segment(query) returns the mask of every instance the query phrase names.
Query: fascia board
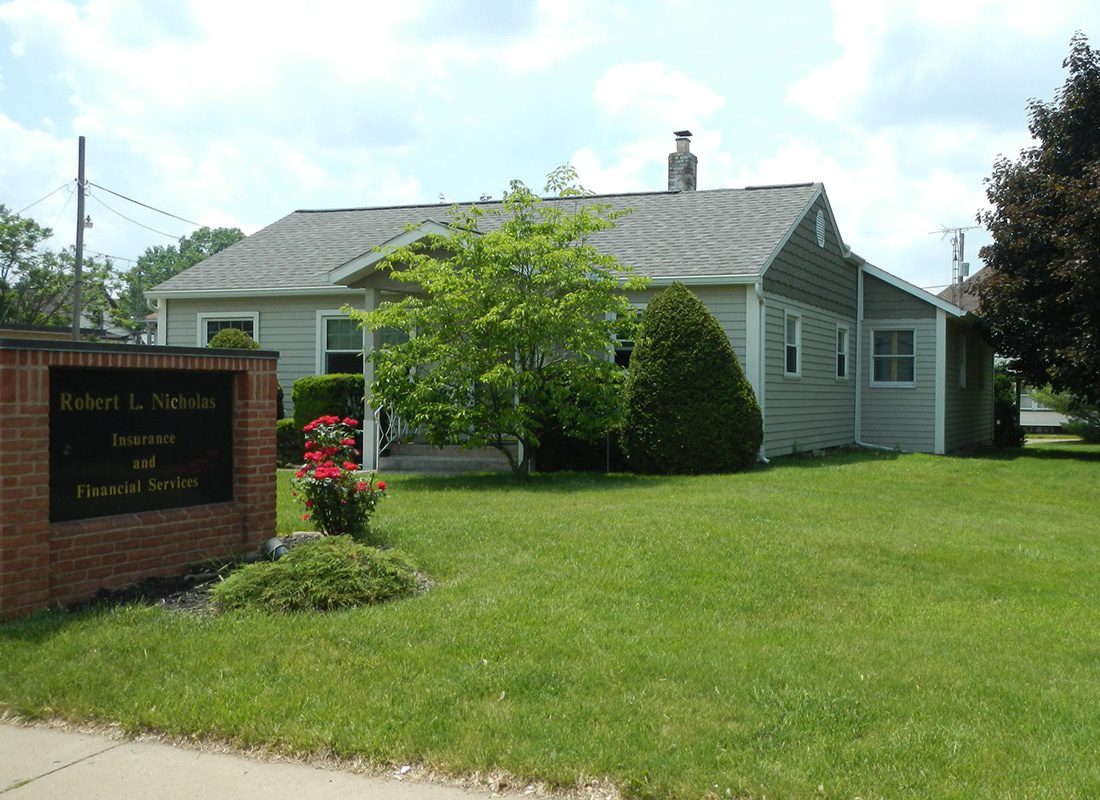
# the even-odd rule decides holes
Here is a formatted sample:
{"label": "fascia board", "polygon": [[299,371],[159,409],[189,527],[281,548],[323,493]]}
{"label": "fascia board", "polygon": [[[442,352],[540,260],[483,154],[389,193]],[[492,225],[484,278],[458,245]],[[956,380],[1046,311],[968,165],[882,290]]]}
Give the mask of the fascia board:
{"label": "fascia board", "polygon": [[430,235],[450,236],[451,232],[449,227],[433,220],[425,220],[414,228],[407,230],[383,243],[376,248],[330,270],[329,277],[334,284],[349,284],[362,279],[372,272],[376,265],[396,249],[410,245]]}
{"label": "fascia board", "polygon": [[952,304],[890,273],[865,261],[861,268],[868,274],[935,307],[957,318],[967,317],[967,312]]}
{"label": "fascia board", "polygon": [[338,285],[325,285],[306,287],[268,287],[229,289],[207,289],[147,291],[146,296],[156,299],[196,299],[226,297],[266,297],[312,295],[336,295],[361,296],[361,291]]}
{"label": "fascia board", "polygon": [[[753,274],[723,275],[671,276],[643,276],[633,275],[629,277],[648,277],[650,285],[663,286],[678,282],[687,285],[753,285],[759,280],[759,275]],[[620,277],[620,282],[625,282],[627,276]]]}

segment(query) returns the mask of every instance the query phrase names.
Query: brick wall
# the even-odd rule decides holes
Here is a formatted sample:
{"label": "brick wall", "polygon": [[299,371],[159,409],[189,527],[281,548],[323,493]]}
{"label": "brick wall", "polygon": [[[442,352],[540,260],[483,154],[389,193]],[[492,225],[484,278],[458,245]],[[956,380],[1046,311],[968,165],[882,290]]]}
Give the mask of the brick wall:
{"label": "brick wall", "polygon": [[[266,351],[234,351],[232,356],[204,349],[106,345],[0,339],[0,618],[8,618],[34,610],[89,597],[102,587],[119,587],[151,576],[175,574],[188,565],[254,549],[275,530],[275,444],[274,431],[277,353]],[[228,502],[49,523],[49,370],[50,366],[211,371],[233,373],[234,465],[234,499]]]}

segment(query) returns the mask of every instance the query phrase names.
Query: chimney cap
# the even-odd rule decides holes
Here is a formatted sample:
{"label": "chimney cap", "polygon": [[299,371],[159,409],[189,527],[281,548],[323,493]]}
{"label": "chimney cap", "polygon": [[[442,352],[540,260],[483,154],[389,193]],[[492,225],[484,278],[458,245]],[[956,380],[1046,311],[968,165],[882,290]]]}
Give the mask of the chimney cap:
{"label": "chimney cap", "polygon": [[674,135],[679,138],[684,138],[692,136],[691,131],[687,130],[680,131],[675,131]]}

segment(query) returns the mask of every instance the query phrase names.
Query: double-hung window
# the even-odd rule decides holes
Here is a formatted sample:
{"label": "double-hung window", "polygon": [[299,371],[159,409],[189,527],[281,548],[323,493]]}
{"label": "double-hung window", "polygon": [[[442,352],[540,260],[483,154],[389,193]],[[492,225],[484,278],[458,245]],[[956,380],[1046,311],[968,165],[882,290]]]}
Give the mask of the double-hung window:
{"label": "double-hung window", "polygon": [[346,373],[363,373],[363,333],[356,322],[343,314],[319,317],[319,356],[318,373],[323,374]]}
{"label": "double-hung window", "polygon": [[784,375],[791,377],[799,377],[801,372],[801,317],[797,313],[786,311],[784,315]]}
{"label": "double-hung window", "polygon": [[255,340],[259,342],[259,313],[254,311],[245,312],[203,313],[197,314],[198,326],[198,346],[205,347],[216,334],[223,330],[230,328],[240,329]]}
{"label": "double-hung window", "polygon": [[913,329],[880,329],[872,331],[872,366],[871,385],[905,387],[915,387],[915,333]]}
{"label": "double-hung window", "polygon": [[849,330],[847,326],[837,324],[836,332],[836,379],[848,379],[848,354]]}

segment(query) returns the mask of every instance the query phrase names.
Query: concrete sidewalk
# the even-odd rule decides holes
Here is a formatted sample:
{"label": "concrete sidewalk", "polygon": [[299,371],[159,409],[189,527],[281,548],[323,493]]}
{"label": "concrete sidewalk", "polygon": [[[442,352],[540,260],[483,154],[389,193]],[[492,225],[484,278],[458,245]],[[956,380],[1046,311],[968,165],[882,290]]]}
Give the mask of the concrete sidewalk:
{"label": "concrete sidewalk", "polygon": [[125,800],[129,798],[155,798],[159,800],[210,800],[221,797],[239,800],[360,800],[484,800],[498,795],[424,783],[415,783],[318,768],[303,764],[257,760],[229,754],[206,752],[155,742],[122,740],[106,736],[0,722],[0,800]]}

